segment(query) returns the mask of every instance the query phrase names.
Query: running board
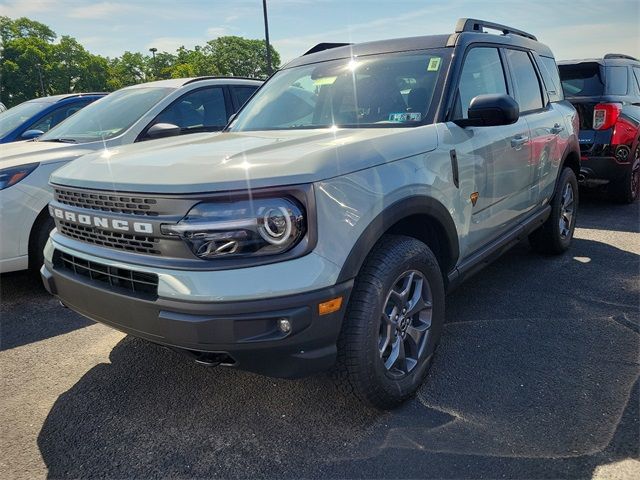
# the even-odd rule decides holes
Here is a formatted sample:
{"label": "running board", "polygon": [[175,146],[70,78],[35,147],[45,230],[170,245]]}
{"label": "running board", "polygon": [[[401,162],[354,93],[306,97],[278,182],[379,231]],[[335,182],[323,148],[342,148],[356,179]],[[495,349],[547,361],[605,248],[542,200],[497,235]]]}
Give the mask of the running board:
{"label": "running board", "polygon": [[453,271],[448,274],[448,284],[447,291],[449,292],[455,289],[464,281],[487,266],[525,238],[544,223],[550,215],[551,209],[551,205],[547,205],[539,211],[522,221],[515,227],[487,245],[473,253],[461,261],[457,267]]}

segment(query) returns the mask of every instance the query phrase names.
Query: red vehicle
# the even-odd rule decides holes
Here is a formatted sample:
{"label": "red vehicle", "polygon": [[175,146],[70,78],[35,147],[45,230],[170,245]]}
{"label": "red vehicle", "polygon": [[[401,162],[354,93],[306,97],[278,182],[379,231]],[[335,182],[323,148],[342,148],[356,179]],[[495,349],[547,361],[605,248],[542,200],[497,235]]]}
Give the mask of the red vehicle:
{"label": "red vehicle", "polygon": [[581,175],[579,179],[583,185],[590,186],[606,185],[611,196],[625,203],[630,203],[636,200],[640,194],[640,61],[632,57],[619,54],[606,54],[603,59],[578,60],[559,62],[559,70],[565,97],[575,106],[580,118]]}

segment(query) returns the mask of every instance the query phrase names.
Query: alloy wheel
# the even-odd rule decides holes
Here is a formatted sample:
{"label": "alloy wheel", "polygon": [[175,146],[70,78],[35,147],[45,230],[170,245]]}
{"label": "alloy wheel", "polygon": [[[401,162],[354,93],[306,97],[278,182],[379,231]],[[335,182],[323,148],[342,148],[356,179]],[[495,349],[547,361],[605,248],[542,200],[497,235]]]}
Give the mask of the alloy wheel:
{"label": "alloy wheel", "polygon": [[409,373],[416,367],[423,356],[429,335],[429,330],[431,326],[433,305],[431,290],[428,282],[422,272],[411,270],[401,274],[394,283],[386,298],[380,325],[378,350],[380,356],[388,375],[399,379]]}
{"label": "alloy wheel", "polygon": [[570,236],[573,217],[574,215],[574,192],[571,183],[566,183],[561,197],[559,225],[561,238],[565,239]]}

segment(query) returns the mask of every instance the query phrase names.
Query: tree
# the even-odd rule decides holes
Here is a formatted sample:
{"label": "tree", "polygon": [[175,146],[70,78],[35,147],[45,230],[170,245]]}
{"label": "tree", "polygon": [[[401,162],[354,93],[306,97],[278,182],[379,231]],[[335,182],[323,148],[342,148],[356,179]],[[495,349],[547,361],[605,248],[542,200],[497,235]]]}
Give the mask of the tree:
{"label": "tree", "polygon": [[[264,41],[232,36],[221,37],[190,49],[181,46],[175,53],[163,52],[156,54],[155,59],[145,54],[125,51],[120,57],[111,59],[90,53],[74,38],[64,35],[57,41],[58,35],[46,25],[23,17],[14,20],[5,16],[0,16],[0,100],[9,107],[36,97],[73,92],[110,91],[139,83],[160,79],[218,75],[223,76],[244,76],[262,78],[268,76],[266,61],[266,47]],[[274,48],[270,46],[274,69],[280,64],[280,57]]]}
{"label": "tree", "polygon": [[149,57],[137,52],[135,53],[127,51],[121,57],[113,59],[109,63],[109,77],[108,84],[109,90],[114,90],[122,88],[126,86],[142,83],[148,81],[150,74],[150,61]]}
{"label": "tree", "polygon": [[[266,78],[269,74],[266,62],[266,46],[264,41],[247,39],[242,37],[234,36],[224,36],[207,42],[206,53],[212,57],[215,66],[220,75],[243,76],[257,78]],[[271,45],[270,48],[273,68],[277,69],[280,63],[280,57],[277,51]]]}

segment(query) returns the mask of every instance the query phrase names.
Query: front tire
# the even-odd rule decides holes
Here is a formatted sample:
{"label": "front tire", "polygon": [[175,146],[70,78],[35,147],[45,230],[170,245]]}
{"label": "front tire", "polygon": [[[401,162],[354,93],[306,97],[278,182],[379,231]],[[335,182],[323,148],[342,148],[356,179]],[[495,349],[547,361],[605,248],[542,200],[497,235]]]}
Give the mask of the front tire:
{"label": "front tire", "polygon": [[51,232],[55,227],[55,221],[49,215],[47,210],[42,214],[40,215],[35,224],[29,240],[29,269],[37,275],[44,262],[44,248]]}
{"label": "front tire", "polygon": [[444,320],[445,295],[442,274],[435,256],[425,244],[410,237],[385,235],[374,248],[367,258],[355,282],[338,342],[338,362],[333,376],[339,390],[377,408],[388,409],[396,406],[415,393],[422,383],[427,372],[440,337]]}
{"label": "front tire", "polygon": [[567,166],[562,172],[557,186],[557,190],[550,204],[552,213],[542,226],[530,234],[529,239],[532,248],[538,252],[550,254],[561,254],[569,248],[574,233],[579,197],[578,183],[574,171]]}

